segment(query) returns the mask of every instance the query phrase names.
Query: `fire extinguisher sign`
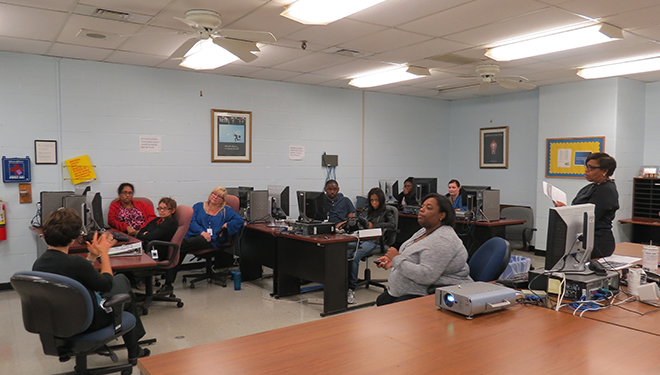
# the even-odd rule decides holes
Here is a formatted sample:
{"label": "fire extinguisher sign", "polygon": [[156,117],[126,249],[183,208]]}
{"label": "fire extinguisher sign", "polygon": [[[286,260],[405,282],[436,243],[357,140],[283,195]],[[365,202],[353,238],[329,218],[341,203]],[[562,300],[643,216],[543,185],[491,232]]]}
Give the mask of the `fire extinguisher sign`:
{"label": "fire extinguisher sign", "polygon": [[25,158],[9,158],[2,156],[2,162],[3,182],[8,183],[31,182],[31,164],[29,156]]}

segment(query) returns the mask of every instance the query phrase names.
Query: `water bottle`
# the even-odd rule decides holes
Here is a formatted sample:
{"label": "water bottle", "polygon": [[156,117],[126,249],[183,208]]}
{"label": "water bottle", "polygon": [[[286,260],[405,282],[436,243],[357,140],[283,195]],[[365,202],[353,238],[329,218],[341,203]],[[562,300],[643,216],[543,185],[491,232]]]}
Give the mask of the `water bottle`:
{"label": "water bottle", "polygon": [[231,271],[233,277],[234,283],[234,290],[241,290],[241,272],[238,270],[234,271]]}

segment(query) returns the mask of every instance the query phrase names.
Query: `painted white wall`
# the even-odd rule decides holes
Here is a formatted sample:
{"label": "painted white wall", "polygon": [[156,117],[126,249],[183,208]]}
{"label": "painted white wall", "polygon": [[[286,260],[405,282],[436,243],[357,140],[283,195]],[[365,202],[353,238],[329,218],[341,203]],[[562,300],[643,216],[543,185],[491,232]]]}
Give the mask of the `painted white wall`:
{"label": "painted white wall", "polygon": [[[536,204],[536,186],[534,178],[537,167],[536,158],[539,153],[536,140],[538,131],[538,90],[528,92],[524,92],[476,99],[456,101],[451,102],[450,118],[451,122],[449,163],[444,163],[450,165],[449,174],[441,176],[439,191],[446,193],[446,185],[450,179],[455,178],[465,185],[489,185],[494,189],[500,189],[500,204],[512,204],[529,206],[534,208]],[[509,126],[509,169],[479,169],[479,140],[480,128]]]}
{"label": "painted white wall", "polygon": [[[404,178],[410,173],[438,175],[443,167],[437,163],[446,147],[449,118],[448,101],[394,95],[366,93],[364,103],[361,91],[273,82],[205,74],[6,53],[0,53],[0,150],[4,156],[34,156],[34,139],[58,140],[60,165],[33,165],[33,202],[37,202],[41,190],[73,190],[61,165],[64,160],[88,153],[98,177],[90,186],[103,194],[105,212],[121,181],[133,182],[137,195],[157,200],[163,196],[171,196],[181,204],[191,205],[206,198],[214,186],[251,186],[265,190],[269,184],[291,186],[291,216],[297,217],[295,190],[322,190],[327,171],[321,166],[321,153],[339,154],[338,179],[343,193],[352,199],[363,193],[363,112],[366,136],[365,149],[365,189],[375,186],[380,178]],[[8,202],[9,240],[0,242],[0,282],[6,282],[15,271],[30,268],[36,257],[36,237],[27,229],[36,211],[35,204],[18,204],[17,184],[1,184],[0,195]],[[253,111],[253,163],[211,163],[211,109],[221,109]],[[161,136],[162,153],[140,153],[138,147],[139,135]],[[288,160],[288,145],[305,145],[307,155],[303,161]]]}

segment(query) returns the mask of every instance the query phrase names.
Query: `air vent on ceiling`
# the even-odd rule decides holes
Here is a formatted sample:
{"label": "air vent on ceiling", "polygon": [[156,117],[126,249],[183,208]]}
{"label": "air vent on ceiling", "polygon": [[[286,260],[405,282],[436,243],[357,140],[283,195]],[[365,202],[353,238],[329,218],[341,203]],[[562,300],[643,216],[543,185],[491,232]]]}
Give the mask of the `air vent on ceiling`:
{"label": "air vent on ceiling", "polygon": [[374,53],[365,52],[361,52],[353,50],[343,48],[331,47],[321,52],[336,54],[338,54],[344,56],[355,58],[361,58],[368,57],[374,55]]}
{"label": "air vent on ceiling", "polygon": [[78,14],[106,19],[110,20],[128,22],[140,24],[145,24],[151,20],[151,16],[140,14],[100,8],[94,6],[79,4],[75,7],[74,13]]}
{"label": "air vent on ceiling", "polygon": [[130,21],[131,16],[129,13],[98,8],[91,15],[102,18],[109,19],[124,21]]}
{"label": "air vent on ceiling", "polygon": [[463,65],[478,62],[483,60],[479,59],[471,58],[461,56],[454,54],[444,54],[442,55],[438,55],[425,58],[431,60],[453,64],[459,65]]}

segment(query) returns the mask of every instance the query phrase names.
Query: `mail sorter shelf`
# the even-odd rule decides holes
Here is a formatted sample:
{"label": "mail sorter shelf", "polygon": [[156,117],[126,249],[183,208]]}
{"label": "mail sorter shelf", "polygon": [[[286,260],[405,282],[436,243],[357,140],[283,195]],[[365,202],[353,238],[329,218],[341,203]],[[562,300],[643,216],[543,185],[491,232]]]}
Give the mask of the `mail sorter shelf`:
{"label": "mail sorter shelf", "polygon": [[640,219],[646,219],[659,218],[658,214],[660,211],[660,179],[652,178],[635,178],[633,181],[633,209],[632,216],[633,220]]}

